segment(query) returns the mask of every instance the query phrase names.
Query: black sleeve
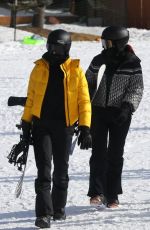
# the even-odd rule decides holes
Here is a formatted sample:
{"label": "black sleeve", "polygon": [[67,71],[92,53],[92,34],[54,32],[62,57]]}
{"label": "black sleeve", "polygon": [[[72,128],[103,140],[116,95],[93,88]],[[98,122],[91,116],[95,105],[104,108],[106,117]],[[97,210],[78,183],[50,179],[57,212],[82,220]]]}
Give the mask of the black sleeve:
{"label": "black sleeve", "polygon": [[143,78],[142,69],[139,61],[137,60],[133,60],[135,61],[129,64],[132,66],[132,72],[130,76],[130,80],[128,88],[128,90],[127,90],[123,101],[126,102],[127,102],[132,105],[133,111],[134,112],[138,107],[142,98],[144,87]]}
{"label": "black sleeve", "polygon": [[97,82],[98,72],[100,67],[103,63],[102,55],[100,54],[96,56],[92,59],[92,60],[86,72],[86,77],[88,84],[90,96],[91,100],[92,99],[94,94],[95,94],[95,91],[97,86]]}

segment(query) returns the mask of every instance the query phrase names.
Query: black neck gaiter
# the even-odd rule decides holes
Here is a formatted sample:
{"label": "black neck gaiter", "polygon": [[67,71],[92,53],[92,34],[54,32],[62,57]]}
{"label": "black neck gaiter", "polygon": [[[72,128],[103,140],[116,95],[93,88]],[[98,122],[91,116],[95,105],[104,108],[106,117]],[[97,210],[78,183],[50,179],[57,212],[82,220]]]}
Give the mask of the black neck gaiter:
{"label": "black neck gaiter", "polygon": [[47,61],[48,61],[50,65],[60,65],[66,61],[69,57],[69,55],[55,55],[48,52],[46,52],[42,57]]}

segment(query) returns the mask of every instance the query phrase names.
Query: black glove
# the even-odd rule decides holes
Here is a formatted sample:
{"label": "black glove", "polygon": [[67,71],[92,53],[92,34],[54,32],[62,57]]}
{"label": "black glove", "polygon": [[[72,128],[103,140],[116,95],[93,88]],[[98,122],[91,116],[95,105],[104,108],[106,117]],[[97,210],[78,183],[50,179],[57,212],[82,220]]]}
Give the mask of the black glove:
{"label": "black glove", "polygon": [[28,142],[30,139],[31,127],[31,123],[27,122],[23,120],[22,121],[21,125],[23,134],[22,137],[23,140]]}
{"label": "black glove", "polygon": [[79,131],[78,144],[80,147],[80,149],[87,149],[92,147],[92,138],[90,132],[90,128],[86,126],[79,126]]}
{"label": "black glove", "polygon": [[124,102],[121,107],[120,109],[120,113],[119,114],[115,120],[115,123],[120,126],[123,125],[124,121],[125,122],[131,117],[132,113],[132,108],[130,104],[126,102]]}

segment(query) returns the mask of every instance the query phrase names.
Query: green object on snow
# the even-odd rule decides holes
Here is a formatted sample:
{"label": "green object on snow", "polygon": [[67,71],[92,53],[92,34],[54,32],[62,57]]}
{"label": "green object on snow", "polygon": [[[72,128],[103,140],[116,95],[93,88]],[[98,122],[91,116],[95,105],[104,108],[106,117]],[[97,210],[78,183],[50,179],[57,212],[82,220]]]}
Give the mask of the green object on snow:
{"label": "green object on snow", "polygon": [[46,42],[44,38],[39,35],[33,34],[35,35],[29,36],[24,37],[23,41],[22,42],[23,44],[32,45],[37,45],[44,44]]}

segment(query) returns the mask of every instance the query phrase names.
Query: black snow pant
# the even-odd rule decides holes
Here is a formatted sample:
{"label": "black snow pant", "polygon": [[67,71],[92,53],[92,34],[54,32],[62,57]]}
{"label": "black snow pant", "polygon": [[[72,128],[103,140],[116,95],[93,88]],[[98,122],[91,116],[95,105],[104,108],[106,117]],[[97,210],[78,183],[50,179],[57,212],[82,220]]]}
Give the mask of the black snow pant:
{"label": "black snow pant", "polygon": [[[55,210],[60,208],[64,208],[66,204],[67,198],[67,191],[69,179],[68,174],[69,150],[72,141],[72,137],[74,130],[73,126],[67,128],[63,121],[54,120],[50,121],[41,121],[35,117],[33,120],[33,144],[34,148],[35,158],[37,169],[37,178],[35,182],[36,202],[35,207],[36,216],[39,217],[39,216],[52,215]],[[53,170],[52,179],[51,178],[51,174],[52,168]],[[53,186],[51,188],[51,181],[53,182]],[[53,160],[53,168],[52,167],[52,158]]]}
{"label": "black snow pant", "polygon": [[131,117],[122,125],[120,126],[114,122],[116,117],[119,113],[119,109],[115,108],[106,108],[106,109],[94,106],[92,113],[92,124],[91,128],[92,138],[92,154],[90,160],[90,171],[89,190],[87,195],[91,197],[102,194],[108,199],[116,199],[118,196],[118,194],[122,194],[122,190],[121,179],[123,164],[123,156],[125,141],[129,128],[131,121]]}

